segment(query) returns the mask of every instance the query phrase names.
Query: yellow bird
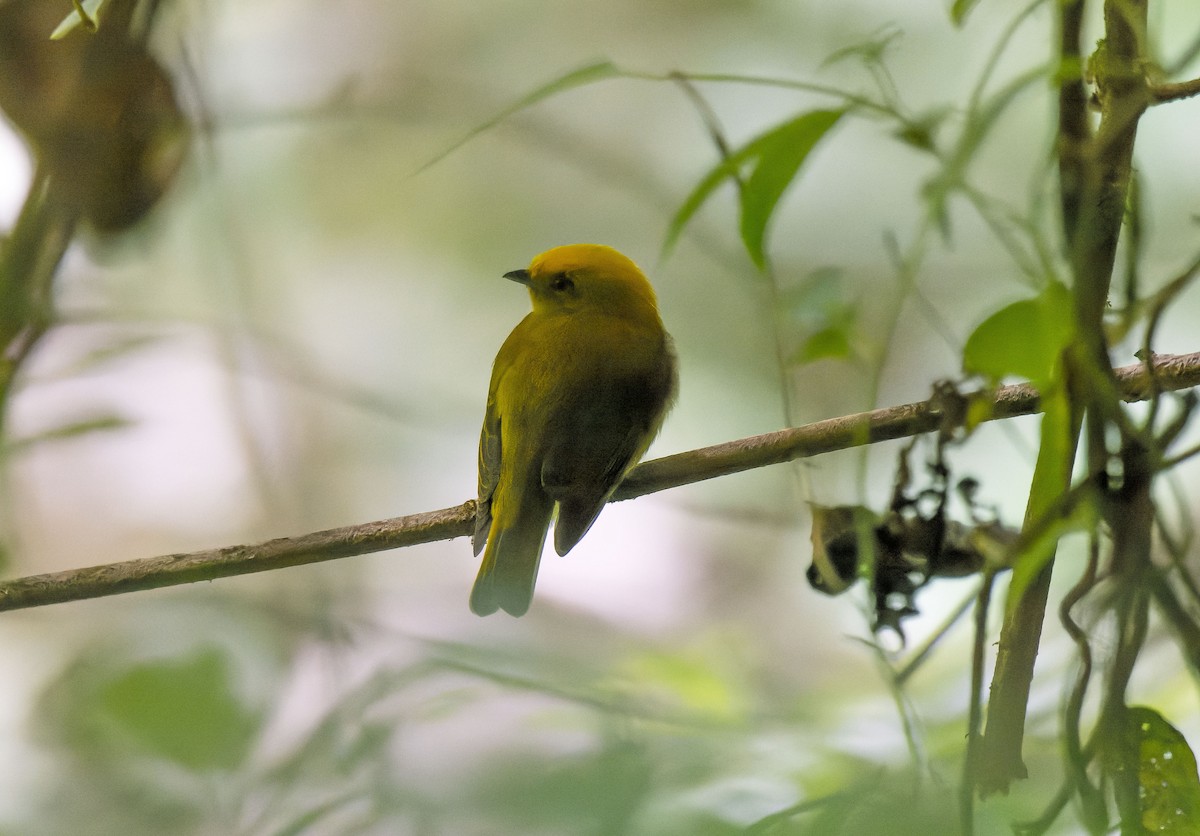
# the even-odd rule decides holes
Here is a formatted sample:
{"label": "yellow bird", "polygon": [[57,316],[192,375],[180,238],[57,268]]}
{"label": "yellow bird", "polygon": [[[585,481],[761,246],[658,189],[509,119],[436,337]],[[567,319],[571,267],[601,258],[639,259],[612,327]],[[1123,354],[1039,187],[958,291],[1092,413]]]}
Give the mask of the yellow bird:
{"label": "yellow bird", "polygon": [[640,459],[656,435],[677,391],[677,365],[672,341],[662,324],[652,286],[634,262],[609,246],[578,244],[554,248],[534,258],[529,267],[504,276],[528,287],[533,309],[506,338],[494,362],[479,449],[479,491],[473,545],[476,556],[488,544],[470,599],[471,610],[481,617],[502,609],[514,616],[524,615],[530,605],[543,546],[557,506],[554,542],[557,553],[564,556],[586,533],[628,469]]}

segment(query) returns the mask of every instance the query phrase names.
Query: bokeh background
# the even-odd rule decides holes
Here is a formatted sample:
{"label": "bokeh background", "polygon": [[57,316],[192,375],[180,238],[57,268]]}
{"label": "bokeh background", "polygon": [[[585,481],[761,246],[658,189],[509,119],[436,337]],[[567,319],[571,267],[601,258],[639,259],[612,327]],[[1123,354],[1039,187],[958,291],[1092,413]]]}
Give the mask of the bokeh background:
{"label": "bokeh background", "polygon": [[[773,278],[757,272],[740,245],[734,189],[718,191],[664,256],[668,220],[718,156],[694,103],[670,80],[616,78],[563,91],[472,133],[534,90],[596,60],[658,77],[675,70],[801,80],[881,96],[881,76],[853,55],[826,60],[856,43],[886,44],[883,86],[910,114],[943,113],[950,134],[1015,10],[986,1],[957,29],[943,3],[813,2],[312,2],[173,0],[162,7],[152,42],[194,127],[187,163],[150,217],[122,235],[84,234],[70,250],[55,287],[60,319],[26,368],[9,409],[3,472],[4,536],[10,577],[245,542],[457,505],[474,495],[477,438],[492,356],[529,301],[501,275],[555,244],[589,240],[619,247],[650,273],[681,358],[682,394],[650,457],[929,395],[934,380],[958,375],[962,340],[989,312],[1034,290],[966,201],[951,201],[949,235],[931,228],[922,194],[937,165],[878,120],[848,116],[818,148],[782,205],[769,237]],[[951,832],[964,729],[970,637],[966,624],[948,634],[898,693],[888,671],[906,658],[893,636],[873,644],[863,590],[832,599],[808,588],[810,502],[886,504],[898,448],[887,445],[728,477],[610,506],[570,557],[544,559],[533,609],[522,619],[473,617],[466,602],[477,564],[465,539],[206,584],[6,614],[0,620],[0,831],[15,833],[732,834],[795,804],[814,805],[778,832]],[[1186,102],[1149,113],[1138,136],[1147,220],[1143,281],[1166,283],[1195,253],[1200,109]],[[972,163],[972,183],[1020,208],[1049,186],[1052,92],[1048,81],[1023,89]],[[980,808],[982,832],[1006,832],[1008,819],[1040,813],[1058,776],[1056,711],[1072,674],[1068,641],[1052,622],[1037,673],[1027,757],[1034,779]],[[952,460],[1006,523],[1019,525],[1034,454],[1036,418],[983,428]],[[836,100],[766,85],[696,83],[735,147],[786,118]],[[1138,693],[1200,741],[1195,685],[1168,642],[1158,640],[1139,668]],[[780,304],[816,277],[850,323],[848,356],[785,366],[822,312]],[[1048,3],[1029,14],[996,65],[989,91],[1049,59],[1053,34]],[[20,135],[0,122],[0,228],[11,228],[33,173]],[[1182,53],[1200,33],[1200,6],[1181,0],[1152,3],[1153,38],[1164,57]],[[907,628],[909,650],[922,644],[974,586],[946,580],[925,591]],[[1164,321],[1157,351],[1195,351],[1194,291]],[[105,428],[44,437],[91,420]]]}

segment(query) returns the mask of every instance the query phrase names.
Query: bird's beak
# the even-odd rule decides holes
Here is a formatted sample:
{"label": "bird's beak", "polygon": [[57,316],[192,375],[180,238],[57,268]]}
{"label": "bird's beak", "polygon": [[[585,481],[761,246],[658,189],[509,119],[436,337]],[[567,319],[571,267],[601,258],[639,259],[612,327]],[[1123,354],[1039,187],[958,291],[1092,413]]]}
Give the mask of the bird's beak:
{"label": "bird's beak", "polygon": [[504,274],[504,278],[529,286],[530,281],[530,272],[526,269],[519,269]]}

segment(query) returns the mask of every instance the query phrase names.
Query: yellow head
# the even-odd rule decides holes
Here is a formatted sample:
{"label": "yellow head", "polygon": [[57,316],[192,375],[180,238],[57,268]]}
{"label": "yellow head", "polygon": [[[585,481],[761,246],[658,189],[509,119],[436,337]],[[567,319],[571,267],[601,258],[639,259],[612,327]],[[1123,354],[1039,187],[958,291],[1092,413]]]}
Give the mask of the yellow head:
{"label": "yellow head", "polygon": [[557,247],[536,256],[528,269],[506,273],[505,277],[526,285],[529,289],[535,313],[568,312],[582,310],[626,316],[634,316],[647,310],[657,313],[656,299],[650,283],[634,262],[613,248],[594,244],[576,244]]}

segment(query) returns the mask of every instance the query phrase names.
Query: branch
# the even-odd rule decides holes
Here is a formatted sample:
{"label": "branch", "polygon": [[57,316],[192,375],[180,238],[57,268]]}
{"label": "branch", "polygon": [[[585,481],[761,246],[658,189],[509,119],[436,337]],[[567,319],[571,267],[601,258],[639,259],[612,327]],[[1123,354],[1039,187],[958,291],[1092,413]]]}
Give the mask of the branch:
{"label": "branch", "polygon": [[[0,612],[48,605],[296,566],[466,536],[473,530],[475,506],[473,499],[456,507],[244,545],[187,553],[180,553],[20,578],[0,584]],[[836,418],[665,457],[641,464],[628,475],[615,494],[614,500],[628,499],[695,482],[824,453],[934,431],[941,425],[942,415],[930,400]],[[1115,370],[1124,399],[1131,402],[1145,399],[1154,391],[1173,391],[1200,386],[1200,352],[1186,355],[1157,355],[1153,364],[1153,380],[1142,362]],[[1002,387],[993,393],[993,411],[988,421],[1040,412],[1040,397],[1028,383]]]}
{"label": "branch", "polygon": [[1060,206],[1065,238],[1069,245],[1075,240],[1085,180],[1086,145],[1091,139],[1092,131],[1088,116],[1087,93],[1083,78],[1084,63],[1080,48],[1084,9],[1084,0],[1067,0],[1059,5],[1059,58],[1063,68],[1074,68],[1074,73],[1064,73],[1060,82],[1058,113],[1058,158]]}
{"label": "branch", "polygon": [[1148,87],[1150,95],[1154,103],[1166,103],[1200,95],[1200,78],[1181,82],[1152,84]]}

